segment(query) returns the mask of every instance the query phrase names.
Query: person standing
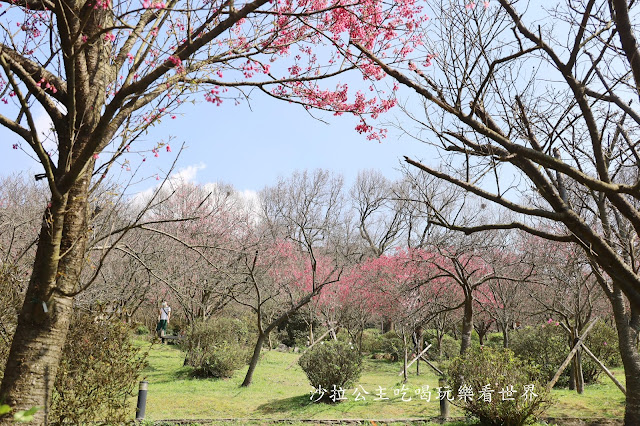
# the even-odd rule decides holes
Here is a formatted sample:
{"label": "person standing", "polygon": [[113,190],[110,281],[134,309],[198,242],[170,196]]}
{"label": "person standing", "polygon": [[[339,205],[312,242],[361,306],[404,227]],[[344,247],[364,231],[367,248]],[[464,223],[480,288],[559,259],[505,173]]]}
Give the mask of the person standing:
{"label": "person standing", "polygon": [[161,339],[162,344],[165,344],[165,340],[164,338],[167,330],[167,326],[170,319],[171,313],[171,309],[166,301],[163,301],[161,307],[159,311],[159,315],[156,330],[158,335]]}

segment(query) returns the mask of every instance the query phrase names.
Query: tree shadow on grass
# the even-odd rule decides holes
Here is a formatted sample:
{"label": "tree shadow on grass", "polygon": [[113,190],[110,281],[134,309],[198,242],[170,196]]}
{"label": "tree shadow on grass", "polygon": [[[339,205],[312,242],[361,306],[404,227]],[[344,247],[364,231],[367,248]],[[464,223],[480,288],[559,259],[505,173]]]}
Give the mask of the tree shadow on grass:
{"label": "tree shadow on grass", "polygon": [[308,407],[314,403],[310,401],[308,393],[296,396],[268,402],[257,407],[257,411],[258,411],[264,414],[269,414],[287,412],[287,413],[304,411]]}
{"label": "tree shadow on grass", "polygon": [[172,373],[173,379],[177,380],[190,379],[199,379],[199,377],[196,377],[193,372],[193,368],[188,366],[184,366]]}

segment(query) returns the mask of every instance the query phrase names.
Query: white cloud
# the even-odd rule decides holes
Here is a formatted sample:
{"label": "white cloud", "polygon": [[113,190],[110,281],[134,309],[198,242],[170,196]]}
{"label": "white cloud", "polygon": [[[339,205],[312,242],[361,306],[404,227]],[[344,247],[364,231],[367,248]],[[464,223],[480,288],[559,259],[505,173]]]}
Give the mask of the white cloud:
{"label": "white cloud", "polygon": [[205,169],[206,165],[203,163],[198,164],[189,166],[178,171],[169,176],[168,183],[173,185],[187,183],[195,183],[198,171]]}
{"label": "white cloud", "polygon": [[259,212],[260,202],[259,197],[257,192],[253,190],[246,190],[242,191],[238,191],[239,197],[244,201],[247,208],[250,211],[256,214]]}
{"label": "white cloud", "polygon": [[131,200],[136,209],[142,209],[157,190],[162,186],[165,188],[173,188],[180,185],[180,184],[196,182],[197,172],[206,168],[205,163],[199,163],[199,164],[188,166],[185,168],[179,170],[168,177],[166,181],[162,181],[153,186],[135,194]]}
{"label": "white cloud", "polygon": [[[234,195],[229,199],[237,201],[231,201],[236,207],[249,214],[254,222],[259,221],[260,209],[260,203],[259,196],[257,191],[248,189],[240,191],[227,184],[216,182],[209,182],[201,185],[202,188],[211,193],[214,197],[218,196],[222,199],[231,194]],[[162,191],[170,191],[181,185],[188,183],[197,184],[197,173],[207,167],[203,162],[185,167],[177,171],[168,177],[166,182],[160,182],[156,185],[138,193],[133,196],[132,203],[136,209],[140,209],[144,208],[149,200],[158,189],[162,186]]]}
{"label": "white cloud", "polygon": [[34,123],[38,136],[44,147],[45,151],[53,153],[58,149],[57,135],[53,130],[53,123],[49,115],[45,112],[44,108],[40,107],[34,117]]}

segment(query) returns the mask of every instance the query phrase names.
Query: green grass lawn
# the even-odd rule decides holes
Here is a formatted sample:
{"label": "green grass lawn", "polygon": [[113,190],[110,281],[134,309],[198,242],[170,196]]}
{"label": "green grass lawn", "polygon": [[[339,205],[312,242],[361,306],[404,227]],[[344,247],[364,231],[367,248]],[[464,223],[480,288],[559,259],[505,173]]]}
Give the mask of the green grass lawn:
{"label": "green grass lawn", "polygon": [[[197,379],[189,377],[190,367],[183,367],[184,355],[177,347],[156,345],[149,349],[149,365],[143,374],[149,383],[146,418],[151,420],[168,419],[380,419],[434,418],[439,415],[439,404],[436,391],[432,393],[430,402],[421,400],[413,391],[425,384],[434,390],[438,385],[438,378],[427,365],[421,363],[421,376],[415,376],[415,366],[411,368],[410,380],[404,386],[409,389],[404,399],[411,397],[411,401],[402,401],[402,395],[393,391],[402,388],[402,376],[397,376],[403,364],[377,360],[366,359],[363,372],[357,383],[370,393],[364,396],[366,400],[355,401],[352,388],[344,394],[349,399],[339,404],[313,403],[310,399],[312,389],[297,362],[299,355],[274,351],[265,352],[254,374],[253,383],[249,388],[239,387],[246,372],[246,367],[229,379]],[[564,389],[553,391],[554,403],[547,413],[549,417],[594,418],[622,418],[624,410],[624,396],[606,376],[602,375],[598,384],[587,387],[583,396]],[[389,400],[373,401],[380,386],[384,389]],[[451,416],[463,416],[462,412],[451,406]],[[615,374],[622,382],[624,378],[622,369],[615,369]],[[149,348],[148,343],[139,342],[140,346]],[[131,404],[135,412],[135,397]]]}

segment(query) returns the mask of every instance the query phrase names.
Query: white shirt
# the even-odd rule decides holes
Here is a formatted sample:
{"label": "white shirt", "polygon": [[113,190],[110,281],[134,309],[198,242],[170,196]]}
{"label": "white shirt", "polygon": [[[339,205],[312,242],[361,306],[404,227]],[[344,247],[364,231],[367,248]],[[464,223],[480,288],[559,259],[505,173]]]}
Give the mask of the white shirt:
{"label": "white shirt", "polygon": [[161,310],[160,320],[167,320],[169,319],[169,315],[171,311],[171,308],[169,307],[162,307]]}

